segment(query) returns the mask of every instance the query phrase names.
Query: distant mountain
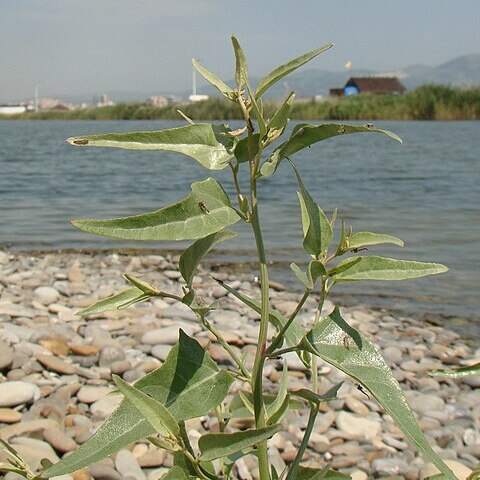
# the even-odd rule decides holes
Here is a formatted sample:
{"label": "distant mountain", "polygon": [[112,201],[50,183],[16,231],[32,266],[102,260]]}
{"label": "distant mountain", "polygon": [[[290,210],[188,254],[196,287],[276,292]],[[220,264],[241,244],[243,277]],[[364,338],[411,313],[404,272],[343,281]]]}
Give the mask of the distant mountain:
{"label": "distant mountain", "polygon": [[[475,85],[480,85],[480,52],[455,58],[435,67],[420,65],[413,65],[393,71],[378,71],[363,69],[336,71],[313,69],[302,70],[287,77],[274,86],[265,94],[265,98],[282,98],[291,90],[295,91],[298,97],[311,97],[317,95],[328,95],[330,89],[344,86],[349,77],[356,76],[397,76],[408,89],[413,89],[423,84],[432,83],[464,87]],[[74,103],[90,102],[101,93],[107,93],[113,102],[143,102],[151,96],[158,95],[175,95],[184,99],[188,98],[190,91],[165,92],[109,91],[88,95],[59,95],[62,100]],[[198,88],[199,93],[214,96],[220,95],[216,89],[204,83]],[[259,78],[252,77],[251,81],[252,85],[257,85]],[[234,82],[230,80],[228,84],[233,86]]]}
{"label": "distant mountain", "polygon": [[[413,89],[423,84],[430,83],[442,84],[460,87],[466,87],[480,84],[480,53],[458,57],[436,67],[421,65],[410,66],[394,71],[379,71],[359,69],[338,72],[314,69],[304,70],[285,78],[285,82],[277,84],[268,91],[268,97],[275,98],[284,97],[289,90],[293,90],[300,96],[328,95],[330,88],[342,87],[350,77],[361,76],[397,76],[408,89]],[[217,91],[212,87],[206,86],[200,89],[201,93],[216,95]],[[251,79],[254,86],[258,79]],[[227,82],[232,85],[233,81]]]}

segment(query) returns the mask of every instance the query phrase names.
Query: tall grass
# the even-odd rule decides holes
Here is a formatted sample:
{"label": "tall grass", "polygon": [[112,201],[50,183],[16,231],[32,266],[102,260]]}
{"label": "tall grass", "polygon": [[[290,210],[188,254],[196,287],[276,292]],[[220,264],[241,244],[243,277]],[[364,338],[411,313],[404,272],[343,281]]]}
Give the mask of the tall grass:
{"label": "tall grass", "polygon": [[[379,120],[383,119],[402,120],[480,120],[480,86],[464,89],[440,85],[424,85],[401,96],[364,94],[357,96],[334,98],[328,98],[320,102],[310,101],[296,103],[291,118],[299,120]],[[13,116],[5,116],[4,119],[58,119],[115,120],[180,119],[177,109],[181,109],[186,115],[194,120],[226,120],[241,119],[234,103],[216,97],[205,101],[159,108],[140,103],[126,103],[108,107],[60,112],[31,112]],[[264,107],[268,118],[278,108],[279,102],[266,101]]]}

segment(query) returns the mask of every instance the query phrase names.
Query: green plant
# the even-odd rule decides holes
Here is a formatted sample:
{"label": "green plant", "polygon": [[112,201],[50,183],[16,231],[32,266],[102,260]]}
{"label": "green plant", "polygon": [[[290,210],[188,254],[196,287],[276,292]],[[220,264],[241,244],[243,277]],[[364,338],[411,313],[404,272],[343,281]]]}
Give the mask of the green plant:
{"label": "green plant", "polygon": [[[322,124],[318,125],[298,124],[287,138],[264,160],[262,155],[265,149],[285,134],[295,96],[292,91],[269,120],[264,114],[262,96],[270,86],[332,46],[327,45],[292,60],[264,76],[254,90],[249,83],[245,55],[236,38],[231,37],[236,60],[235,89],[229,86],[194,60],[197,71],[239,108],[246,126],[234,131],[226,125],[195,123],[186,117],[189,125],[168,130],[75,137],[67,140],[73,145],[174,151],[192,157],[210,171],[230,168],[239,203],[235,208],[218,181],[210,178],[193,183],[190,194],[178,202],[147,214],[108,220],[77,220],[72,223],[86,232],[129,240],[196,240],[180,256],[179,269],[185,283],[182,296],[162,291],[131,275],[125,275],[129,288],[82,311],[81,316],[124,307],[156,297],[168,297],[189,306],[197,316],[200,324],[214,335],[231,357],[236,368],[229,371],[219,368],[197,341],[182,332],[163,365],[131,386],[117,376],[114,381],[125,400],[99,430],[77,450],[54,465],[47,465],[41,475],[45,478],[69,473],[98,461],[145,436],[154,444],[173,453],[174,465],[163,479],[229,479],[236,460],[245,455],[257,455],[260,480],[293,479],[349,478],[325,466],[320,469],[304,468],[301,463],[321,403],[334,399],[340,385],[323,394],[318,391],[317,357],[322,359],[347,374],[360,384],[382,405],[405,435],[447,478],[455,479],[453,474],[428,444],[405,400],[399,385],[373,343],[346,323],[338,307],[326,318],[321,317],[322,306],[332,288],[343,282],[366,280],[401,280],[446,272],[444,265],[358,254],[367,247],[387,242],[403,247],[403,242],[394,236],[365,232],[353,232],[342,223],[338,245],[332,249],[336,213],[330,220],[307,191],[292,157],[296,152],[328,138],[356,133],[379,133],[401,142],[396,134],[368,125]],[[218,306],[206,304],[196,295],[192,280],[197,265],[213,247],[237,235],[226,228],[238,222],[248,222],[255,237],[261,286],[261,301],[246,296],[218,279],[219,285],[261,315],[255,360],[251,371],[209,321],[209,312]],[[306,272],[292,262],[291,268],[304,288],[304,293],[291,315],[286,317],[270,307],[268,264],[262,236],[257,190],[264,178],[273,175],[283,160],[290,166],[299,187],[298,196],[304,235],[303,246],[310,259]],[[278,472],[268,463],[267,440],[282,428],[282,419],[291,405],[300,403],[310,411],[307,428],[295,459],[285,472]],[[288,388],[286,363],[277,395],[266,397],[263,386],[263,370],[266,362],[287,352],[295,352],[311,372],[312,388],[293,391]],[[198,452],[192,448],[185,427],[185,420],[205,415],[217,410],[220,432],[203,435],[198,442]],[[296,318],[307,298],[318,291],[318,307],[309,331],[297,323]],[[237,410],[250,410],[256,427],[242,431],[230,432],[229,422]],[[226,406],[224,401],[235,378],[243,383],[244,389]],[[248,194],[242,190],[239,175],[247,173],[249,181]],[[266,341],[269,327],[276,331],[271,342]]]}

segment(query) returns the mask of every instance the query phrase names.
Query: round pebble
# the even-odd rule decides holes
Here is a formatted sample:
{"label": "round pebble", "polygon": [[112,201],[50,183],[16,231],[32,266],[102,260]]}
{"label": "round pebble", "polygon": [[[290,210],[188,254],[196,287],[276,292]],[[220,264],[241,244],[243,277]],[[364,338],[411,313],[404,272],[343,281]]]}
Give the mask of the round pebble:
{"label": "round pebble", "polygon": [[47,306],[56,302],[59,298],[59,292],[53,288],[46,286],[42,286],[44,287],[39,287],[35,289],[34,294],[34,298],[43,305]]}
{"label": "round pebble", "polygon": [[336,425],[340,430],[352,435],[367,438],[377,437],[381,430],[381,424],[378,420],[373,420],[343,411],[340,411],[337,416],[336,421]]}
{"label": "round pebble", "polygon": [[11,424],[19,422],[22,418],[22,414],[19,412],[15,410],[8,408],[0,408],[0,423],[4,423]]}
{"label": "round pebble", "polygon": [[36,385],[22,381],[10,381],[8,382],[0,383],[0,407],[8,407],[17,406],[25,403],[29,403],[40,398],[41,394],[40,390]]}

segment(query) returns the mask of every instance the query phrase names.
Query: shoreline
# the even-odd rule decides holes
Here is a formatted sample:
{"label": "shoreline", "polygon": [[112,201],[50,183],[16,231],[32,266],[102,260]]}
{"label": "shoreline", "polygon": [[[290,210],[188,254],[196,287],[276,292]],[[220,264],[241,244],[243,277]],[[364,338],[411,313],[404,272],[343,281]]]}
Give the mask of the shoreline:
{"label": "shoreline", "polygon": [[[199,341],[223,368],[231,368],[230,359],[202,328],[188,309],[167,299],[156,299],[125,310],[107,312],[84,319],[75,316],[75,311],[128,287],[121,275],[125,271],[139,277],[163,290],[179,294],[181,290],[175,257],[171,255],[124,255],[110,252],[99,255],[80,253],[35,255],[0,251],[0,394],[0,438],[7,439],[35,465],[37,452],[54,461],[83,443],[117,405],[119,397],[106,395],[112,388],[111,374],[117,373],[130,383],[160,365],[177,336],[179,326]],[[378,311],[358,306],[342,307],[343,316],[350,324],[374,340],[392,369],[431,444],[458,472],[472,469],[480,461],[480,435],[477,428],[480,417],[480,379],[476,377],[456,381],[427,375],[430,369],[468,364],[480,360],[480,349],[472,349],[452,330],[384,310]],[[398,477],[419,480],[428,472],[426,462],[407,443],[378,405],[358,390],[352,381],[346,381],[335,401],[323,406],[304,460],[307,465],[316,466],[328,462],[341,471],[355,474],[355,479]],[[200,267],[194,280],[200,295],[219,302],[222,309],[212,312],[210,319],[225,335],[238,353],[247,355],[247,366],[252,362],[258,324],[258,315],[226,294],[210,277],[211,269]],[[94,465],[82,478],[106,477],[119,480],[126,475],[125,463],[137,473],[136,480],[154,480],[171,465],[171,458],[162,451],[138,441],[130,450],[123,450],[114,458]],[[272,438],[270,454],[282,468],[292,460],[307,420],[304,411],[294,411],[287,417],[288,429]],[[249,277],[216,270],[215,276],[254,297],[260,296],[258,287]],[[295,306],[299,295],[284,291],[282,285],[274,284],[271,293],[272,306],[287,315]],[[287,358],[292,389],[310,385],[301,362],[293,355]],[[265,389],[274,392],[281,374],[282,360],[268,362],[265,373]],[[187,421],[187,427],[194,438],[216,427],[214,416]],[[321,392],[345,378],[343,374],[326,364],[321,363]],[[311,325],[316,302],[308,300],[297,319],[305,326]],[[248,480],[255,464],[246,458],[239,462],[238,478]],[[234,426],[245,429],[249,422],[239,419]],[[329,301],[324,308],[326,314],[334,307]]]}
{"label": "shoreline", "polygon": [[[473,347],[480,347],[480,338],[469,327],[471,322],[480,323],[480,317],[470,316],[460,316],[449,313],[424,310],[417,308],[406,309],[393,304],[398,300],[406,301],[410,298],[402,295],[393,296],[389,294],[370,294],[366,292],[358,293],[340,292],[336,291],[329,296],[341,306],[363,308],[378,312],[388,313],[401,316],[410,316],[419,321],[436,326],[443,326],[454,331],[460,335],[465,342]],[[158,248],[150,247],[82,248],[73,248],[15,249],[8,245],[0,247],[0,254],[26,256],[67,255],[65,256],[80,255],[92,256],[97,255],[107,256],[113,254],[126,257],[157,255],[168,256],[176,261],[184,249],[176,248],[162,248],[160,253]],[[256,271],[257,262],[253,260],[248,260],[236,262],[225,259],[229,252],[220,249],[204,260],[203,265],[208,269],[218,270],[223,269],[230,274],[253,276],[252,272]],[[301,284],[296,283],[293,277],[287,279],[283,273],[280,279],[287,290],[294,294],[298,294],[302,292]],[[273,272],[285,271],[290,273],[288,261],[273,261],[271,267]],[[250,252],[245,251],[240,254],[247,256]],[[411,304],[416,305],[415,299],[411,299]],[[302,262],[298,264],[303,267]]]}

